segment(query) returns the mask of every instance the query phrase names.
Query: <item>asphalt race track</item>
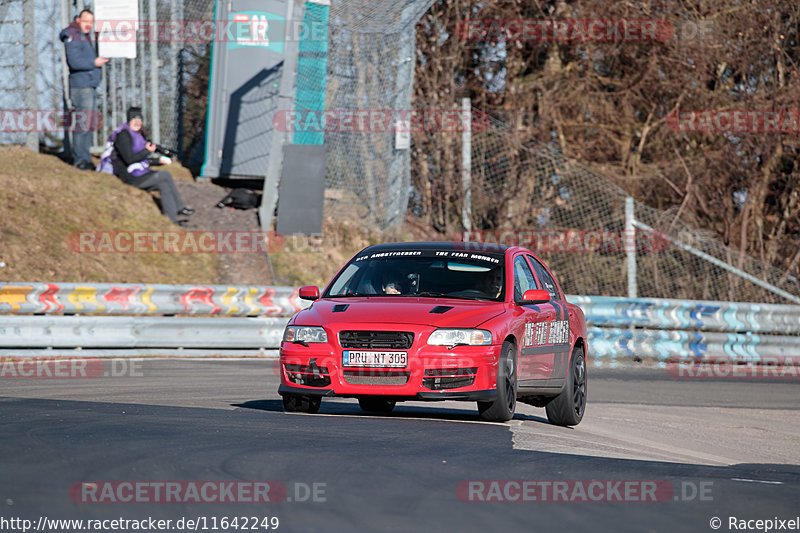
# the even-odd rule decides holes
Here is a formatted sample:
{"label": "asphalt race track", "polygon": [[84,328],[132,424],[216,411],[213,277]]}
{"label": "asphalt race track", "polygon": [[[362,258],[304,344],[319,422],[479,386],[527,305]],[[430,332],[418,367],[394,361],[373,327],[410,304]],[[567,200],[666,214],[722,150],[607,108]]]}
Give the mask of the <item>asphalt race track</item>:
{"label": "asphalt race track", "polygon": [[[276,516],[279,531],[629,531],[654,532],[733,530],[729,520],[763,531],[769,519],[773,530],[798,530],[800,510],[800,379],[690,379],[673,377],[659,368],[589,368],[589,404],[583,423],[573,429],[548,425],[543,409],[521,405],[510,424],[482,423],[472,403],[405,403],[388,416],[365,415],[354,400],[325,400],[317,415],[283,413],[274,360],[201,360],[147,359],[105,361],[105,376],[84,379],[0,378],[0,478],[2,482],[0,531],[22,531],[23,518],[42,531],[76,531],[77,526],[55,528],[50,519],[106,519],[104,531],[132,530],[110,520],[172,519],[168,531],[264,531]],[[168,483],[181,487],[171,504],[131,491]],[[270,482],[259,503],[252,503],[252,486]],[[236,480],[247,490],[243,494],[218,488]],[[186,488],[210,484],[210,493],[198,496]]]}

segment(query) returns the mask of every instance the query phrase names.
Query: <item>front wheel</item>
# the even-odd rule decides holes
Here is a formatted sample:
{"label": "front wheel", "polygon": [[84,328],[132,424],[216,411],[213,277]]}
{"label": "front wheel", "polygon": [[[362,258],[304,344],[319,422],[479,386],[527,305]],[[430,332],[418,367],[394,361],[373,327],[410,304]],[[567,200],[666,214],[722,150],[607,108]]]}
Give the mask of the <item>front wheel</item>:
{"label": "front wheel", "polygon": [[573,351],[565,386],[561,393],[545,406],[548,419],[553,425],[574,426],[581,422],[585,410],[587,398],[587,377],[585,356],[583,348],[578,347]]}
{"label": "front wheel", "polygon": [[321,405],[321,398],[314,396],[307,396],[291,394],[282,395],[284,410],[288,412],[304,412],[313,414],[318,412]]}
{"label": "front wheel", "polygon": [[498,363],[496,391],[497,389],[497,398],[492,402],[477,402],[480,416],[482,420],[497,422],[504,422],[509,420],[513,417],[516,406],[517,382],[517,356],[514,344],[506,341],[502,347],[500,359]]}

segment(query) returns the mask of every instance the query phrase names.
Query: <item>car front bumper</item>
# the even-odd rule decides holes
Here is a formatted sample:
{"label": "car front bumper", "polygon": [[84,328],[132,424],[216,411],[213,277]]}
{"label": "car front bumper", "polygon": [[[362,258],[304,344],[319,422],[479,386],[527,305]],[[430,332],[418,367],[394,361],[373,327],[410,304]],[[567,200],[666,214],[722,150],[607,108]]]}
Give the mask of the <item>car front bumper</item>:
{"label": "car front bumper", "polygon": [[413,346],[407,350],[407,366],[403,368],[344,367],[343,362],[343,349],[330,343],[305,345],[285,342],[281,346],[279,371],[281,376],[281,385],[278,392],[282,395],[294,394],[312,396],[333,396],[344,397],[377,396],[391,397],[397,400],[414,400],[433,401],[450,400],[473,401],[492,401],[496,398],[497,367],[502,345],[478,346]]}
{"label": "car front bumper", "polygon": [[375,395],[380,395],[396,401],[494,401],[497,396],[497,389],[464,391],[421,391],[413,396],[396,395],[387,391],[383,392],[372,390],[367,394],[338,394],[332,389],[303,387],[281,384],[278,391],[280,395],[298,395],[328,397],[353,397]]}

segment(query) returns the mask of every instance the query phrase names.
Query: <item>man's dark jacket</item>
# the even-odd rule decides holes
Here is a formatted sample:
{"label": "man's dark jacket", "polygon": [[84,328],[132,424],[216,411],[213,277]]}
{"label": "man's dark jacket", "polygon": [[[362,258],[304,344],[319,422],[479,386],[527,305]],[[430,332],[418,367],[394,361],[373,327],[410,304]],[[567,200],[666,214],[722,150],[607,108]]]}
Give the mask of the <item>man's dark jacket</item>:
{"label": "man's dark jacket", "polygon": [[95,66],[94,61],[98,57],[93,43],[89,34],[83,34],[78,23],[74,22],[60,32],[60,39],[64,43],[69,71],[69,80],[70,88],[95,88],[99,86],[101,81],[101,69]]}

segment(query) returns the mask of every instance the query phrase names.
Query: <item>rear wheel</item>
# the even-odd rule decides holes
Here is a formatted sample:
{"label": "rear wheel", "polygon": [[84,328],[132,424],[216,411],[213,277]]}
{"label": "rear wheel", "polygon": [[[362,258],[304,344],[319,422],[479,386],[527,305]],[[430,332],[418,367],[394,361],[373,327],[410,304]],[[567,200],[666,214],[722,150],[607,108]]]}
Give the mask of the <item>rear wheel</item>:
{"label": "rear wheel", "polygon": [[358,398],[359,404],[364,411],[378,413],[390,413],[394,408],[397,402],[378,397],[362,397]]}
{"label": "rear wheel", "polygon": [[579,347],[573,351],[565,386],[561,393],[545,406],[548,419],[552,424],[564,426],[573,426],[579,424],[585,411],[587,396],[587,377],[585,356],[583,348]]}
{"label": "rear wheel", "polygon": [[492,402],[477,402],[480,416],[482,420],[497,422],[504,422],[509,420],[513,417],[516,406],[517,382],[517,356],[516,349],[513,343],[507,342],[503,345],[497,371],[497,398]]}
{"label": "rear wheel", "polygon": [[317,413],[321,405],[321,397],[307,396],[290,394],[282,396],[284,409],[288,412],[296,412]]}

